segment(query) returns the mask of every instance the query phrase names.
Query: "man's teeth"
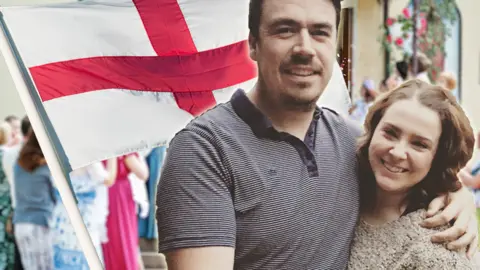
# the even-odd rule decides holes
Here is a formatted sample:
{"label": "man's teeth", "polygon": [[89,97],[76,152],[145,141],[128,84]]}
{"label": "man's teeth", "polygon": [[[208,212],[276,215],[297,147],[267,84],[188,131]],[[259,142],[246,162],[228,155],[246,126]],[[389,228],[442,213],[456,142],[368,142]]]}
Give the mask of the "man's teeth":
{"label": "man's teeth", "polygon": [[290,74],[300,76],[309,76],[314,74],[314,72],[313,71],[305,70],[293,70],[289,72]]}
{"label": "man's teeth", "polygon": [[387,170],[391,171],[389,172],[397,173],[401,173],[407,170],[405,170],[405,169],[394,166],[389,164],[385,162],[383,162],[383,164]]}

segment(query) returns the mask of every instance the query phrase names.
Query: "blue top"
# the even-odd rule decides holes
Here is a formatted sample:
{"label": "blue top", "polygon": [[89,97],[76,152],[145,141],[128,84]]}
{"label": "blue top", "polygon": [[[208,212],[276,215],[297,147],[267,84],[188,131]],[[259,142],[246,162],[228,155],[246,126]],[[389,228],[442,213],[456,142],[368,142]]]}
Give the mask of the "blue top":
{"label": "blue top", "polygon": [[48,227],[56,201],[54,193],[54,189],[51,178],[51,174],[47,165],[44,165],[37,168],[32,172],[28,172],[16,163],[14,167],[14,178],[16,202],[16,208],[14,212],[13,221],[14,224],[23,223],[33,224]]}
{"label": "blue top", "polygon": [[478,174],[479,172],[480,174],[480,159],[473,167],[471,173],[474,176]]}

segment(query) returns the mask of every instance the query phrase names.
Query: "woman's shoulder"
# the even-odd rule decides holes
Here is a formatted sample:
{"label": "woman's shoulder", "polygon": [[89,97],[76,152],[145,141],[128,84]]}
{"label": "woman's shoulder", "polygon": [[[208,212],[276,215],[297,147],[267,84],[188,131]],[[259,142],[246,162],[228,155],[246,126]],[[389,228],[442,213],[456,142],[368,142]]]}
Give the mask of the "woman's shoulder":
{"label": "woman's shoulder", "polygon": [[414,267],[422,267],[422,269],[463,269],[467,270],[470,269],[478,269],[479,265],[473,260],[468,260],[465,250],[455,251],[448,250],[445,245],[434,243],[430,241],[430,238],[421,238],[421,240],[411,246],[409,250],[408,264]]}
{"label": "woman's shoulder", "polygon": [[[372,265],[379,263],[390,269],[476,269],[474,265],[466,256],[464,251],[450,251],[444,245],[433,243],[430,236],[449,227],[441,227],[432,229],[424,228],[419,224],[426,218],[426,210],[417,210],[401,217],[397,220],[378,226],[370,225],[362,220],[357,228],[354,244],[354,248],[353,257],[360,258],[362,263],[366,261],[371,261]],[[372,258],[372,252],[378,252],[378,250],[382,250],[377,257]]]}
{"label": "woman's shoulder", "polygon": [[406,235],[411,239],[411,242],[408,249],[409,257],[407,261],[414,266],[420,266],[426,269],[476,269],[474,263],[467,258],[464,250],[456,251],[452,251],[446,248],[444,244],[433,243],[431,240],[431,236],[439,231],[445,230],[449,226],[444,226],[430,229],[420,226],[421,221],[426,218],[426,210],[421,209],[408,214],[403,217],[399,220],[400,228],[404,227]]}

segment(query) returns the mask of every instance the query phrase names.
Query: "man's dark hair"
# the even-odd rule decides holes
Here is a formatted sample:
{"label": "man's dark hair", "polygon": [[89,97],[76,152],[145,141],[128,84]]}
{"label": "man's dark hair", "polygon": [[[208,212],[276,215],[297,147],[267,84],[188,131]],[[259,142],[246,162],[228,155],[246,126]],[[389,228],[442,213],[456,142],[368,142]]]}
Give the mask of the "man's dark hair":
{"label": "man's dark hair", "polygon": [[21,130],[22,134],[24,137],[27,136],[28,133],[31,127],[31,124],[27,116],[26,116],[22,119],[21,124]]}
{"label": "man's dark hair", "polygon": [[16,116],[14,115],[9,115],[3,120],[11,124],[13,121],[18,120],[20,119]]}
{"label": "man's dark hair", "polygon": [[[264,0],[250,0],[249,9],[248,25],[250,32],[253,37],[258,38],[259,36],[259,30],[260,20],[262,13],[262,8]],[[330,0],[334,6],[336,13],[336,25],[337,31],[340,22],[341,2],[341,0]]]}

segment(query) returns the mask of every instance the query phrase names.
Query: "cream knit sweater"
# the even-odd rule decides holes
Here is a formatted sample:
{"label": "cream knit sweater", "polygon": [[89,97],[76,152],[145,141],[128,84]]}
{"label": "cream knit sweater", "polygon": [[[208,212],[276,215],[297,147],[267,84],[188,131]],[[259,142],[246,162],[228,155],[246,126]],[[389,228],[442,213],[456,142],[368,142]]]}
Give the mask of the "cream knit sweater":
{"label": "cream knit sweater", "polygon": [[476,264],[472,261],[468,260],[464,251],[454,252],[450,251],[440,244],[435,244],[430,241],[430,237],[433,233],[446,228],[439,228],[438,230],[426,229],[418,224],[425,218],[426,210],[418,210],[402,217],[395,221],[379,226],[370,225],[362,220],[359,221],[352,246],[348,269],[362,270],[363,269],[387,270],[414,269],[420,270],[433,269],[437,270],[456,269],[466,270],[473,269],[480,269],[480,265]]}

